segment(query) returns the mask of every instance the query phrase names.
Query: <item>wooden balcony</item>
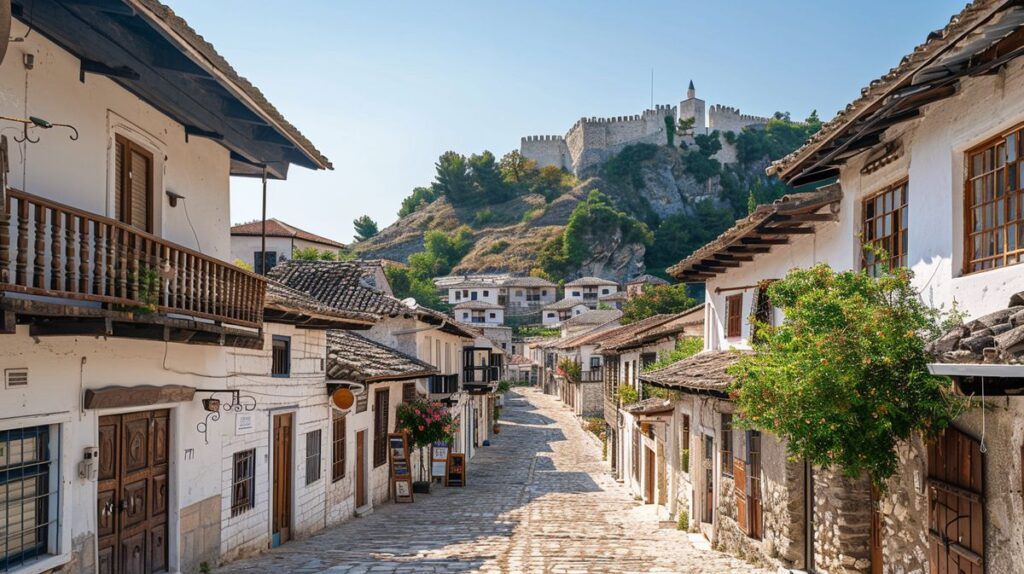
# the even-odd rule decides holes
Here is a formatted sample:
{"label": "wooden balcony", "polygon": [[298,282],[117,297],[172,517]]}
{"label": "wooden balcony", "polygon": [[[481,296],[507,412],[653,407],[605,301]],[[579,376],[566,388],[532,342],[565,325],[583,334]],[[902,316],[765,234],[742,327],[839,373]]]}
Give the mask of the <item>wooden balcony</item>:
{"label": "wooden balcony", "polygon": [[262,277],[188,248],[170,242],[117,221],[9,188],[0,211],[0,293],[17,293],[99,304],[91,306],[124,316],[181,315],[170,319],[257,329],[261,327],[266,284]]}

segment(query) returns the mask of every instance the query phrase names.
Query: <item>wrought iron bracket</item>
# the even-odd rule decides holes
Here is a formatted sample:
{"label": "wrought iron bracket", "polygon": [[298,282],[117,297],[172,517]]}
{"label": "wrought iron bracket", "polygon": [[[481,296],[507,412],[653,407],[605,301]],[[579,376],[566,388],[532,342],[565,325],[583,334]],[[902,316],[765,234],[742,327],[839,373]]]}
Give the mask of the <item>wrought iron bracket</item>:
{"label": "wrought iron bracket", "polygon": [[213,399],[218,394],[227,394],[231,396],[231,403],[221,403],[218,409],[213,411],[208,411],[204,420],[196,424],[196,431],[203,435],[204,440],[204,444],[209,444],[208,439],[209,424],[220,420],[221,416],[221,412],[233,412],[237,413],[246,412],[250,412],[256,409],[257,401],[255,397],[248,395],[242,395],[240,390],[236,389],[196,389],[196,393],[210,393],[208,399]]}

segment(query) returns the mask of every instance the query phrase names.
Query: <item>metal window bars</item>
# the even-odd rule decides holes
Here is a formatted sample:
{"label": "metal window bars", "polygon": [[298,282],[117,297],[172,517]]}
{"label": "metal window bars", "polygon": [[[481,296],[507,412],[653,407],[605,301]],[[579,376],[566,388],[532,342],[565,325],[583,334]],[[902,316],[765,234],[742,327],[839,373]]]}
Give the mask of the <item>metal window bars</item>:
{"label": "metal window bars", "polygon": [[50,426],[38,426],[0,432],[0,529],[0,572],[12,571],[51,553],[51,536],[57,534],[59,490],[51,485],[52,461],[50,454]]}
{"label": "metal window bars", "polygon": [[233,458],[232,499],[231,516],[238,516],[254,507],[255,449],[234,453]]}

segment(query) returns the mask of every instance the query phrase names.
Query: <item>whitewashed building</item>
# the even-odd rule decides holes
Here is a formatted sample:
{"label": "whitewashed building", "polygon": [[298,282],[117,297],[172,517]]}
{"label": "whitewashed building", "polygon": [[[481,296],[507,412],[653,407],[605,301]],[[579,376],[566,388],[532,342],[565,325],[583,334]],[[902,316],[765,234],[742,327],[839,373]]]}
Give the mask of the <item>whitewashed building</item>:
{"label": "whitewashed building", "polygon": [[[987,384],[988,412],[977,409],[960,416],[933,444],[914,439],[898,448],[903,464],[883,497],[874,500],[868,483],[784,460],[784,445],[769,435],[729,432],[723,423],[729,409],[723,381],[701,384],[698,374],[715,371],[697,362],[661,382],[694,396],[681,402],[676,417],[690,416],[690,478],[696,481],[687,498],[690,521],[723,546],[784,566],[832,572],[935,571],[956,563],[963,572],[1015,572],[1024,556],[1019,544],[1005,543],[1024,527],[1018,484],[1022,461],[1021,413],[1015,393],[1022,375],[1012,344],[1022,333],[1010,318],[1023,307],[1024,272],[1020,271],[1022,215],[1021,147],[1024,129],[1024,63],[1020,55],[1024,10],[1015,3],[981,0],[972,3],[857,98],[797,151],[768,170],[792,185],[838,178],[837,183],[763,207],[669,271],[679,280],[705,283],[707,301],[705,331],[706,351],[693,359],[704,362],[731,349],[749,349],[749,315],[776,322],[783,319],[764,296],[765,285],[793,268],[826,262],[835,269],[875,271],[878,265],[906,266],[914,272],[913,283],[926,303],[947,313],[954,306],[974,320],[950,339],[935,372],[952,376],[961,393],[978,393]],[[715,471],[710,477],[694,470],[695,454],[710,443]],[[698,398],[717,391],[717,419],[709,422]],[[865,244],[885,248],[890,260],[881,262],[864,251]],[[820,519],[826,515],[848,526],[836,532]]]}
{"label": "whitewashed building", "polygon": [[266,250],[265,260],[267,273],[279,262],[289,260],[296,251],[314,249],[319,252],[340,255],[345,247],[342,243],[312,233],[288,224],[275,218],[267,218],[265,228],[262,220],[233,225],[231,229],[231,261],[241,261],[248,265],[258,273],[263,273],[264,259],[262,255],[265,240]]}
{"label": "whitewashed building", "polygon": [[11,35],[17,39],[0,65],[0,109],[6,134],[0,171],[0,366],[6,381],[0,392],[0,473],[29,468],[33,475],[7,481],[0,509],[0,528],[7,542],[0,548],[0,565],[7,572],[117,572],[196,571],[219,552],[222,503],[221,463],[221,435],[197,432],[206,415],[198,389],[222,386],[230,375],[229,348],[259,348],[263,343],[264,279],[229,265],[229,179],[233,174],[284,179],[291,164],[313,169],[330,168],[330,163],[200,36],[170,10],[155,0],[127,0],[85,4],[56,0],[45,5],[15,3]]}
{"label": "whitewashed building", "polygon": [[565,284],[563,299],[569,299],[580,300],[591,309],[595,309],[598,307],[600,298],[609,296],[619,291],[619,284],[613,281],[597,277],[582,277]]}

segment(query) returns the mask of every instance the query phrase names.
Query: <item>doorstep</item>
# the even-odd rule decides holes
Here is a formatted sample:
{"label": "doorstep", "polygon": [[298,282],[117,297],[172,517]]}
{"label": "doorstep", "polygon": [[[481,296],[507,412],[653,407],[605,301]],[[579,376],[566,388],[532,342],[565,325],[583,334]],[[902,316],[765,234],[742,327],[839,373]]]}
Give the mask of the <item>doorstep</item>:
{"label": "doorstep", "polygon": [[362,517],[373,513],[373,506],[368,504],[355,510],[355,517]]}

